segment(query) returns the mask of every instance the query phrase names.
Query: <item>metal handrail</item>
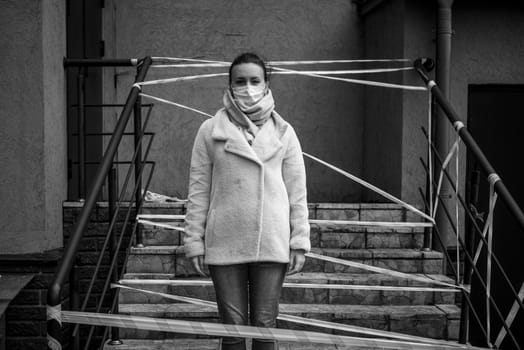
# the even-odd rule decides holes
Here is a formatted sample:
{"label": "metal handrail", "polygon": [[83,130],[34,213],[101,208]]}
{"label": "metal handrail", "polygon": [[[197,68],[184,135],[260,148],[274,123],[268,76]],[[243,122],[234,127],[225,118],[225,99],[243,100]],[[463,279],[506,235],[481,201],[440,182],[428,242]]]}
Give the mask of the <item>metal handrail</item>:
{"label": "metal handrail", "polygon": [[[461,120],[458,114],[444,95],[437,84],[428,77],[426,66],[431,65],[432,60],[427,58],[420,58],[414,61],[414,67],[428,87],[438,103],[464,143],[479,162],[482,168],[488,176],[497,175],[493,167]],[[502,181],[499,176],[494,183],[494,191],[498,194],[500,199],[504,201],[522,229],[524,231],[524,213],[520,208],[515,200]]]}
{"label": "metal handrail", "polygon": [[[431,69],[434,64],[432,60],[427,58],[419,58],[414,63],[414,67],[425,83],[435,100],[439,105],[444,113],[455,129],[460,138],[464,143],[473,156],[477,159],[482,169],[486,172],[488,181],[493,186],[494,190],[505,204],[518,223],[522,231],[524,231],[524,214],[509,191],[472,136],[460,119],[458,115],[437,84],[428,77],[427,71]],[[457,236],[459,244],[464,251],[466,259],[469,263],[468,267],[472,271],[464,271],[465,278],[469,279],[474,273],[477,278],[482,288],[487,292],[487,286],[478,270],[474,264],[467,246],[461,238]],[[524,310],[524,305],[495,254],[488,249],[488,254],[492,257],[507,283],[516,301],[522,310]],[[519,345],[492,297],[488,295],[488,301],[494,309],[497,316],[501,319],[503,327],[515,345],[517,349],[521,349]],[[459,195],[457,195],[466,212],[471,220],[474,227],[474,231],[483,243],[488,247],[486,238],[482,236],[482,233],[473,215]],[[461,322],[460,341],[465,343],[467,335],[463,328],[467,326],[462,319],[468,311],[463,304]],[[469,296],[464,293],[465,298],[468,303],[470,309],[474,314],[480,328],[486,338],[488,335],[480,322],[470,301]],[[437,198],[441,203],[445,214],[455,233],[457,229],[453,224],[452,218],[444,204],[441,202],[442,198],[437,193]],[[437,151],[435,152],[433,144],[431,144],[436,158],[442,166],[442,161]],[[448,180],[450,180],[451,186],[454,186],[446,169],[442,169]],[[434,227],[437,232],[437,237],[440,241],[440,235],[438,227]],[[428,183],[428,187],[436,184]],[[487,339],[488,345],[492,340]],[[427,167],[423,164],[427,171]],[[445,248],[443,252],[447,252]]]}
{"label": "metal handrail", "polygon": [[[84,301],[79,311],[85,311],[90,296],[96,280],[97,275],[102,264],[103,255],[109,244],[110,235],[107,235],[100,250],[101,254],[99,256],[88,287],[86,292]],[[115,211],[114,215],[110,216],[110,223],[107,231],[112,232],[115,228],[119,211],[121,208],[131,176],[132,167],[130,166],[125,178],[123,185],[115,205],[114,211]],[[128,208],[123,226],[123,231],[124,231],[130,216],[133,200],[128,204]],[[146,153],[144,158],[147,158],[153,140],[153,136],[148,140],[148,144],[146,148]],[[136,148],[129,164],[134,164],[139,152]],[[143,128],[145,129],[149,120],[150,110]],[[134,188],[133,193],[140,189],[137,183]],[[154,162],[140,162],[143,164],[154,164]],[[142,143],[144,132],[138,141]],[[72,334],[75,335],[78,324]],[[140,203],[136,201],[137,208]],[[112,272],[110,267],[109,275]],[[138,207],[135,211],[138,212]]]}
{"label": "metal handrail", "polygon": [[[472,223],[474,231],[479,239],[486,247],[487,252],[491,255],[496,266],[502,274],[503,279],[504,279],[508,286],[510,291],[522,310],[524,311],[524,303],[521,301],[517,291],[514,287],[509,277],[503,268],[502,264],[493,251],[489,249],[488,240],[482,234],[482,230],[475,221],[475,217],[471,211],[466,205],[465,201],[459,193],[457,193],[457,198],[459,202],[468,216]],[[453,191],[456,191],[457,189],[454,184],[449,173],[446,169],[442,169],[444,174],[448,180]],[[442,158],[438,154],[435,149],[433,143],[431,146],[434,151],[435,158],[442,167],[443,162]],[[426,172],[430,171],[429,170],[423,159],[420,159]],[[423,130],[426,136],[428,134]],[[470,273],[468,277],[472,277]],[[454,230],[456,235],[456,228],[455,230]],[[465,274],[466,277],[469,274]],[[452,221],[450,224],[453,225]]]}
{"label": "metal handrail", "polygon": [[[48,347],[51,348],[50,344],[61,344],[61,325],[59,313],[61,309],[61,294],[67,277],[73,265],[80,242],[88,223],[90,215],[95,206],[97,197],[100,190],[110,169],[127,124],[133,111],[136,102],[139,95],[139,88],[134,86],[131,90],[115,127],[114,134],[110,140],[100,165],[99,166],[92,185],[80,214],[74,227],[73,232],[64,250],[64,254],[58,268],[53,280],[48,289],[47,300],[47,306],[49,319],[47,323],[48,343]],[[147,57],[140,61],[140,68],[136,80],[138,83],[144,81],[148,70],[152,63],[151,57]],[[78,60],[69,60],[65,59],[63,65],[68,66],[82,63]],[[100,66],[103,64],[96,64],[93,60],[84,61],[88,66],[89,64]],[[139,63],[138,61],[134,64],[129,60],[130,65],[135,65]],[[110,64],[114,63],[104,60]]]}

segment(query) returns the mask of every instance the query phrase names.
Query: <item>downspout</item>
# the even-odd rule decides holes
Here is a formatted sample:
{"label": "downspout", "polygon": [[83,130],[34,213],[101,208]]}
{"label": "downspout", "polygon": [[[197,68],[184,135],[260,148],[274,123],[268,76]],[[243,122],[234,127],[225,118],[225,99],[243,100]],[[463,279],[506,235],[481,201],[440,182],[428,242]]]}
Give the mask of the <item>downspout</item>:
{"label": "downspout", "polygon": [[[452,18],[452,5],[454,0],[437,0],[438,7],[437,14],[437,39],[436,62],[436,82],[448,100],[450,96],[450,76],[451,54]],[[443,204],[450,208],[452,193],[450,183],[444,179],[442,186],[440,195],[442,202],[436,214],[436,224],[442,236],[442,241],[446,244],[451,241],[452,229],[448,221],[442,208]],[[438,153],[443,157],[449,152],[449,135],[450,125],[442,109],[437,105],[436,110],[434,142]],[[443,251],[446,247],[442,247],[434,236],[433,243],[434,250]],[[441,169],[435,166],[435,180],[439,176]],[[435,161],[434,164],[439,164]]]}

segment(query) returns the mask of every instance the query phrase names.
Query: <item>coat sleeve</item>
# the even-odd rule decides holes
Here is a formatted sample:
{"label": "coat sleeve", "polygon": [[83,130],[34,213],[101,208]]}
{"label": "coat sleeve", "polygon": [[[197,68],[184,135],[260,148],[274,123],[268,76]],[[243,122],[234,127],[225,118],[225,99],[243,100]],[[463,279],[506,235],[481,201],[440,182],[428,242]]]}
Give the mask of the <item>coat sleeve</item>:
{"label": "coat sleeve", "polygon": [[209,205],[211,184],[212,161],[207,148],[205,139],[207,123],[203,123],[198,131],[193,146],[191,160],[189,179],[188,198],[187,208],[185,220],[185,231],[183,240],[185,255],[188,258],[205,254],[204,236]]}
{"label": "coat sleeve", "polygon": [[287,190],[290,206],[290,226],[291,230],[290,245],[290,249],[302,249],[307,252],[311,250],[310,235],[310,227],[308,219],[307,193],[306,186],[306,175],[303,155],[299,141],[294,129],[290,127],[291,133],[285,155],[283,161],[282,170],[284,182]]}

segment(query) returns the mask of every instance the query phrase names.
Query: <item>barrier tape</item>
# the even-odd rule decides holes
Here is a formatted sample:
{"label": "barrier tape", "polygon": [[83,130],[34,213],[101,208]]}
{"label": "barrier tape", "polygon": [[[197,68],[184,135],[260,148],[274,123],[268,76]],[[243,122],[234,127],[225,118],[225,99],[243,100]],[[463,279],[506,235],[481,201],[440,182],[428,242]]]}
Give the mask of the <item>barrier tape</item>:
{"label": "barrier tape", "polygon": [[[358,63],[386,62],[412,62],[412,60],[403,58],[401,59],[350,59],[328,60],[308,60],[270,61],[266,62],[266,65],[299,65],[322,64]],[[152,57],[153,66],[160,62],[198,62],[211,65],[220,65],[229,67],[231,64],[231,62],[213,60],[195,59],[189,58],[167,57]]]}
{"label": "barrier tape", "polygon": [[427,136],[428,142],[428,151],[427,155],[428,159],[428,167],[429,187],[429,202],[429,212],[433,214],[433,164],[432,141],[432,93],[430,83],[434,81],[430,81],[428,84],[428,132]]}
{"label": "barrier tape", "polygon": [[47,321],[52,320],[53,320],[57,321],[60,325],[61,326],[62,325],[61,320],[61,304],[59,304],[55,306],[46,305],[46,317]]}
{"label": "barrier tape", "polygon": [[[46,320],[48,321],[52,320],[56,321],[59,325],[61,328],[62,326],[62,321],[61,317],[62,315],[61,304],[55,305],[57,306],[46,305]],[[58,340],[48,334],[47,333],[46,339],[47,337],[47,345],[49,349],[54,350],[62,350],[62,346]]]}
{"label": "barrier tape", "polygon": [[[398,67],[396,68],[384,68],[362,69],[340,70],[329,70],[307,71],[301,70],[296,72],[308,74],[331,75],[359,74],[383,73],[413,70],[415,67]],[[191,68],[204,67],[208,67],[211,65],[205,65],[192,64],[188,65],[164,65],[150,66],[156,68]],[[295,71],[278,71],[276,72],[271,72],[271,74],[296,74]],[[222,64],[218,64],[214,67],[226,67]]]}
{"label": "barrier tape", "polygon": [[432,279],[428,277],[419,276],[392,270],[347,260],[317,254],[309,252],[305,254],[307,258],[308,257],[326,261],[346,266],[357,268],[401,278],[415,280],[421,282],[428,283],[445,286],[453,288],[460,288],[461,290],[465,290],[465,286],[459,286],[445,282]]}
{"label": "barrier tape", "polygon": [[153,80],[134,83],[132,87],[137,87],[141,90],[142,86],[156,85],[172,83],[182,81],[187,81],[208,78],[223,76],[228,76],[230,73],[215,73],[211,74],[206,74],[186,76],[162,79]]}
{"label": "barrier tape", "polygon": [[[312,224],[322,224],[345,225],[358,226],[381,227],[410,227],[414,228],[421,227],[432,227],[432,223],[418,222],[392,222],[370,221],[362,221],[340,220],[329,220],[311,219],[308,221]],[[157,226],[157,223],[146,219],[174,220],[184,220],[186,215],[171,215],[161,214],[157,215],[153,214],[145,214],[147,215],[138,214],[137,218],[139,222]],[[179,230],[181,230],[181,227],[173,226],[167,223],[158,223],[163,225],[162,227]]]}
{"label": "barrier tape", "polygon": [[[301,283],[283,282],[283,288],[308,289],[324,289],[347,290],[366,290],[389,291],[414,292],[448,292],[455,293],[460,292],[460,289],[419,287],[404,287],[375,285],[361,285],[339,284],[317,283]],[[197,287],[214,285],[211,280],[188,280],[144,279],[124,279],[119,281],[119,284],[126,285],[151,285],[156,286],[160,285],[177,286],[192,286]]]}
{"label": "barrier tape", "polygon": [[338,224],[360,226],[383,227],[414,227],[412,228],[421,227],[432,227],[433,225],[432,223],[420,222],[392,222],[370,221],[361,221],[339,220],[326,220],[310,219],[309,222],[316,224]]}
{"label": "barrier tape", "polygon": [[[488,230],[490,230],[493,224],[494,208],[498,197],[496,193],[495,192],[493,196],[489,201],[489,208],[488,215],[486,219],[482,233],[482,237],[484,237],[485,238],[488,233]],[[473,260],[473,265],[477,266],[476,265],[480,256],[483,246],[483,242],[484,241],[480,240],[475,253]],[[491,250],[488,250],[488,254],[493,254]]]}
{"label": "barrier tape", "polygon": [[[487,256],[486,277],[486,320],[487,324],[486,335],[488,345],[491,349],[492,346],[491,341],[491,318],[490,307],[491,285],[492,258],[493,236],[493,226],[492,222],[489,226],[487,234],[488,238],[487,247],[486,247],[488,252]],[[494,182],[491,182],[489,190],[490,192],[489,202],[490,210],[494,210],[495,205],[492,203],[495,198],[496,194],[494,190]],[[493,221],[493,214],[492,219]]]}
{"label": "barrier tape", "polygon": [[181,214],[177,215],[167,214],[139,214],[135,217],[137,217],[137,219],[157,219],[176,220],[183,220],[185,219],[185,215]]}
{"label": "barrier tape", "polygon": [[496,183],[497,182],[501,180],[500,176],[499,175],[495,173],[491,173],[488,177],[488,182],[494,186]]}
{"label": "barrier tape", "polygon": [[[395,340],[363,338],[320,333],[316,332],[271,328],[261,328],[249,326],[190,321],[134,316],[107,314],[99,314],[87,312],[63,311],[62,316],[64,322],[85,324],[97,326],[105,326],[146,330],[215,336],[242,337],[247,338],[268,339],[292,342],[304,342],[328,344],[342,344],[347,346],[376,347],[387,349],[408,349],[412,350],[419,349],[444,350],[451,349],[455,350],[459,347],[454,345],[434,344],[428,344]],[[464,349],[480,350],[481,348],[470,346],[463,346]]]}
{"label": "barrier tape", "polygon": [[[504,322],[505,322],[508,328],[510,328],[520,308],[518,302],[516,301],[515,300],[509,312],[507,317]],[[499,348],[507,333],[506,329],[502,326],[501,325],[501,329],[495,341],[495,348]],[[523,302],[524,302],[524,283],[523,283],[518,294],[519,299]]]}
{"label": "barrier tape", "polygon": [[447,167],[452,158],[453,154],[458,151],[458,149],[460,141],[460,137],[457,135],[456,139],[454,143],[446,157],[443,162],[441,166],[441,170],[439,174],[439,178],[438,180],[437,187],[435,195],[436,196],[435,201],[433,208],[432,218],[433,216],[435,218],[439,203],[438,198],[438,197],[440,193],[442,185],[444,173],[444,171]]}
{"label": "barrier tape", "polygon": [[[371,190],[372,190],[389,199],[418,214],[425,218],[434,224],[434,219],[421,211],[382,190],[377,187],[372,185],[365,181],[328,163],[317,158],[304,152],[301,153],[306,156],[336,171],[355,181]],[[187,106],[153,96],[141,93],[141,95],[145,97],[154,99],[158,101],[193,111],[205,116],[212,118],[213,116],[209,114]],[[178,79],[177,77],[172,79]]]}
{"label": "barrier tape", "polygon": [[155,100],[161,102],[175,106],[181,108],[186,109],[205,116],[208,117],[212,118],[213,116],[212,115],[194,108],[184,105],[171,101],[143,93],[139,93],[140,96]]}
{"label": "barrier tape", "polygon": [[154,222],[149,220],[139,219],[138,218],[137,222],[140,223],[168,229],[173,230],[179,231],[181,232],[185,232],[185,229],[182,227],[175,226],[165,223]]}
{"label": "barrier tape", "polygon": [[[275,71],[271,74],[288,74],[301,75],[320,78],[324,79],[341,81],[346,82],[372,86],[400,89],[418,91],[427,91],[426,87],[406,85],[392,83],[388,83],[368,80],[333,77],[325,74],[334,74],[332,73],[321,73],[312,72],[291,70],[282,68],[278,68],[274,67]],[[171,78],[153,80],[135,83],[132,87],[138,87],[140,90],[143,86],[167,84],[183,81],[197,80],[198,79],[226,76],[230,73],[213,73],[211,74],[204,74],[187,76],[183,76]]]}
{"label": "barrier tape", "polygon": [[392,195],[381,189],[353,175],[333,165],[322,160],[307,153],[303,152],[304,155],[314,160],[319,163],[324,165],[341,174],[362,185],[367,188],[372,190],[386,198],[391,200],[396,203],[411,211],[416,213],[433,223],[435,222],[433,218],[412,206],[406,203]]}
{"label": "barrier tape", "polygon": [[62,346],[59,341],[52,337],[48,334],[47,337],[47,345],[49,349],[54,350],[62,350]]}
{"label": "barrier tape", "polygon": [[[454,193],[455,197],[455,225],[456,251],[457,283],[460,283],[460,250],[459,239],[460,235],[459,214],[458,200],[459,192],[459,173],[460,143],[457,143],[455,158],[455,189]],[[457,133],[457,138],[459,137]]]}
{"label": "barrier tape", "polygon": [[[358,84],[379,87],[383,87],[390,88],[407,90],[416,91],[425,91],[428,89],[424,86],[418,86],[404,85],[392,83],[388,83],[375,81],[359,79],[341,78],[324,75],[316,74],[304,73],[300,71],[286,69],[282,68],[274,67],[274,69],[278,71],[293,72],[294,74],[315,77],[324,79],[341,81],[345,82]],[[277,72],[273,72],[272,74],[277,74]]]}
{"label": "barrier tape", "polygon": [[[343,324],[328,321],[316,320],[303,317],[284,314],[280,313],[277,318],[280,320],[300,324],[308,325],[331,330],[335,329],[337,330],[362,334],[398,339],[427,343],[438,344],[459,347],[463,347],[463,345],[442,340],[422,337],[387,331],[383,331],[369,328]],[[111,284],[111,288],[119,288],[141,292],[153,295],[161,296],[167,299],[186,302],[191,304],[208,307],[217,308],[217,304],[214,302],[195,298],[178,296],[164,293],[147,290],[116,284]]]}
{"label": "barrier tape", "polygon": [[464,123],[461,121],[455,121],[453,124],[454,127],[457,133],[459,133],[461,129],[465,127]]}

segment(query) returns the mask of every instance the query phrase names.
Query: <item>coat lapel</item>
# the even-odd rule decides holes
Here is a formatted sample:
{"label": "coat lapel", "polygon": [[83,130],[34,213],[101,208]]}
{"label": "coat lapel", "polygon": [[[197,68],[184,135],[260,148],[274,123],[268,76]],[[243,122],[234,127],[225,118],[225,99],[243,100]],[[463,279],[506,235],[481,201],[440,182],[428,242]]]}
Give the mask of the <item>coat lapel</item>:
{"label": "coat lapel", "polygon": [[286,128],[286,124],[282,118],[274,111],[274,118],[269,120],[259,131],[255,138],[252,146],[249,145],[244,136],[229,120],[225,110],[221,110],[216,116],[217,120],[212,132],[212,139],[217,140],[225,141],[224,147],[226,151],[243,157],[251,160],[261,165],[275,155],[283,146],[281,139],[284,134]]}
{"label": "coat lapel", "polygon": [[222,108],[215,117],[217,120],[212,131],[211,135],[214,140],[221,141],[225,141],[224,149],[226,151],[240,156],[253,161],[261,166],[261,162],[253,149],[247,142],[241,132],[229,120],[226,111]]}

